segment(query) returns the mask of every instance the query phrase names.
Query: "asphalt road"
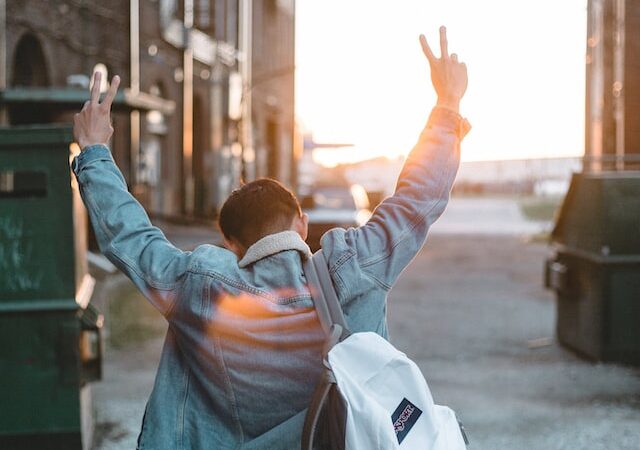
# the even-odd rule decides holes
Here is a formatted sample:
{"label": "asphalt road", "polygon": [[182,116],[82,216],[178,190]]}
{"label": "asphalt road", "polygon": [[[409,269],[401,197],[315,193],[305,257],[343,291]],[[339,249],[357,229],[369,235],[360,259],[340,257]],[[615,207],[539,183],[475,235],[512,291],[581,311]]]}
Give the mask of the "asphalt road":
{"label": "asphalt road", "polygon": [[472,449],[583,450],[636,450],[640,448],[640,370],[609,364],[598,364],[585,361],[559,346],[554,338],[555,318],[555,302],[552,294],[542,289],[542,263],[547,251],[546,245],[533,243],[514,236],[475,236],[433,235],[424,250],[405,271],[389,297],[389,318],[392,341],[418,363],[431,387],[436,402],[450,405],[465,423]]}
{"label": "asphalt road", "polygon": [[[530,242],[521,236],[531,231],[514,212],[511,221],[494,220],[477,203],[470,208],[453,209],[429,238],[426,246],[402,275],[389,297],[389,318],[392,342],[418,363],[431,387],[436,402],[451,406],[464,422],[471,442],[470,449],[583,450],[640,450],[640,370],[611,364],[597,364],[582,360],[558,345],[554,339],[555,305],[553,295],[542,288],[542,268],[547,249],[545,244]],[[162,340],[153,339],[121,350],[106,348],[104,379],[93,386],[98,432],[97,450],[134,448],[146,400],[151,390]],[[505,224],[503,229],[474,235],[453,233],[452,226],[460,232],[473,231],[473,219],[484,220],[482,230]],[[186,247],[191,247],[187,228],[178,228],[166,233]],[[510,205],[490,202],[483,207],[504,212]],[[116,277],[109,280],[104,292],[125,281]],[[198,232],[195,240],[207,239],[207,232]]]}

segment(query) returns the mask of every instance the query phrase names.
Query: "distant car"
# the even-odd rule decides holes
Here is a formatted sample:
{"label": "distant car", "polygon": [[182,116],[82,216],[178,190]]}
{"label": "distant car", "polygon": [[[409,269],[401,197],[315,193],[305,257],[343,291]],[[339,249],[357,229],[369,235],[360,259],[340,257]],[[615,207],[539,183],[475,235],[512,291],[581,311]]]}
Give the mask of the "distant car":
{"label": "distant car", "polygon": [[320,239],[325,232],[333,228],[339,227],[343,228],[356,227],[366,224],[371,215],[369,201],[365,189],[359,185],[349,186],[322,186],[313,188],[312,192],[302,198],[301,204],[303,211],[309,215],[309,231],[307,242],[313,252],[320,248]]}

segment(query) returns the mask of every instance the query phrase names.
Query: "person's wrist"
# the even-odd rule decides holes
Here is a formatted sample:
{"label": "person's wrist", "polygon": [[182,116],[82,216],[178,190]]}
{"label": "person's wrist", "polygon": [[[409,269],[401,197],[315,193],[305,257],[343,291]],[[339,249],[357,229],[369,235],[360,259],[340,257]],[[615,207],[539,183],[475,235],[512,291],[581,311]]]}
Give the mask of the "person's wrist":
{"label": "person's wrist", "polygon": [[459,114],[460,99],[455,99],[443,97],[438,97],[436,104],[436,106],[448,109],[458,114]]}
{"label": "person's wrist", "polygon": [[77,142],[80,147],[82,151],[90,147],[98,145],[108,146],[107,143],[101,142],[97,140],[90,140],[92,141],[87,141]]}
{"label": "person's wrist", "polygon": [[464,138],[471,128],[471,126],[467,120],[460,115],[459,110],[459,101],[443,101],[439,99],[431,113],[429,120],[429,123],[438,123],[442,126],[451,127],[456,133],[460,139]]}

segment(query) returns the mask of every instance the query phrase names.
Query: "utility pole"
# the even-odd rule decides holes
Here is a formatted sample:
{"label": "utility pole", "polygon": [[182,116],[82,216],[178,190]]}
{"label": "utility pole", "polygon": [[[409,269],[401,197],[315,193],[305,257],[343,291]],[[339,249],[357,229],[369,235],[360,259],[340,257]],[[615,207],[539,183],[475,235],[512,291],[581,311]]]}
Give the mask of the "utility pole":
{"label": "utility pole", "polygon": [[[252,35],[253,21],[252,0],[241,0],[239,5],[240,11],[239,50],[240,50],[239,67],[242,80],[242,105],[241,128],[242,162],[242,178],[246,181],[251,181],[247,178],[255,179],[255,155],[253,145],[252,118],[252,96],[251,92],[252,74]],[[247,164],[253,164],[252,170],[248,170]]]}
{"label": "utility pole", "polygon": [[194,0],[184,0],[184,48],[183,71],[183,169],[184,191],[184,213],[189,216],[193,214],[194,210],[194,188],[193,165],[193,48],[191,40],[191,32],[194,25]]}

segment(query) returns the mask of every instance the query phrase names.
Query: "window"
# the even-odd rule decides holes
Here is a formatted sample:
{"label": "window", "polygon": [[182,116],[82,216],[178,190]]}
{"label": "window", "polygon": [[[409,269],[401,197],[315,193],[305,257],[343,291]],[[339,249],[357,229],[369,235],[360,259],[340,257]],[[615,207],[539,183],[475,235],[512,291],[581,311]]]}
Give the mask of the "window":
{"label": "window", "polygon": [[[158,186],[161,180],[162,174],[162,156],[164,144],[164,137],[168,131],[168,127],[165,116],[159,111],[152,110],[146,113],[145,120],[146,133],[144,139],[141,143],[138,165],[137,178],[139,182],[144,183],[150,186]],[[149,88],[149,93],[156,96],[162,96],[162,89],[159,85],[154,85]]]}
{"label": "window", "polygon": [[195,0],[194,8],[195,7],[194,15],[194,19],[195,27],[201,30],[206,31],[211,31],[212,25],[212,9],[210,0]]}

